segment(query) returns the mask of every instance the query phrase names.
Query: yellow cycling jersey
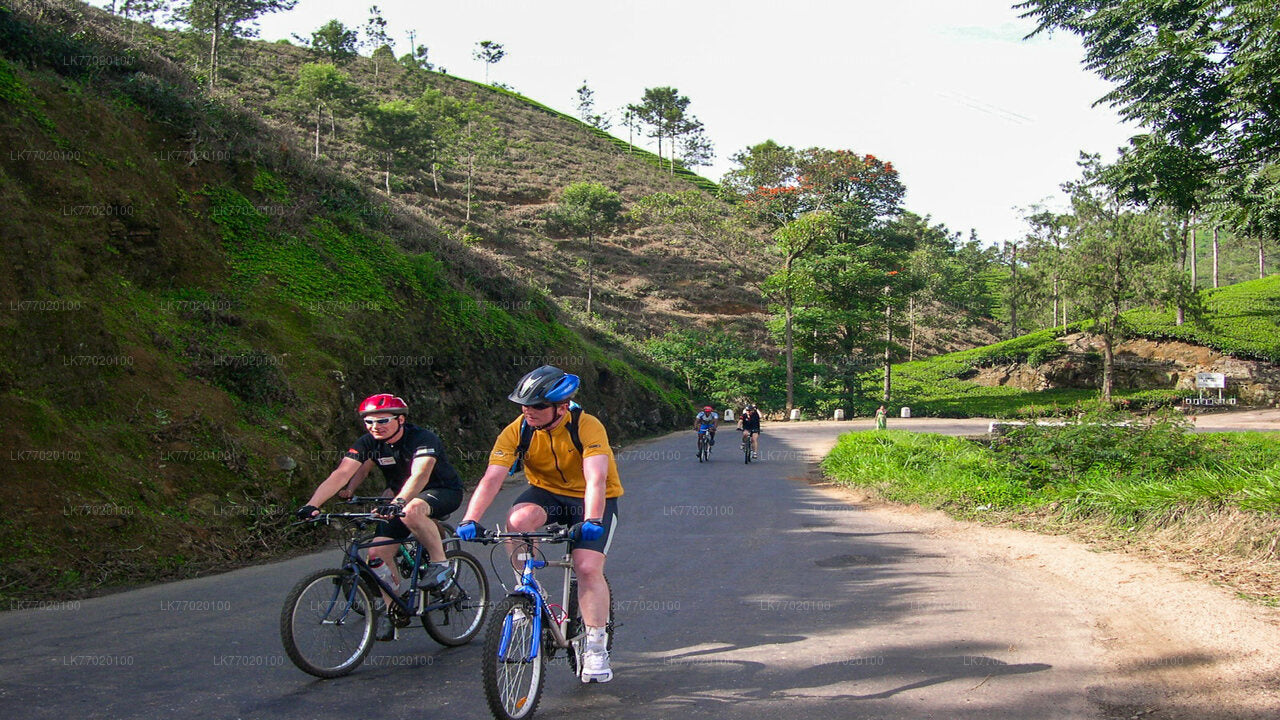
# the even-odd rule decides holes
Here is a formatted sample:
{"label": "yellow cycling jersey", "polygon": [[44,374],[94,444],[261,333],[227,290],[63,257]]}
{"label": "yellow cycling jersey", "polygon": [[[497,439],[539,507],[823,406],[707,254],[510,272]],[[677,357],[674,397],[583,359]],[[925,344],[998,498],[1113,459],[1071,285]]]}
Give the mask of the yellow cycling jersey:
{"label": "yellow cycling jersey", "polygon": [[[583,458],[599,455],[608,455],[608,471],[605,492],[605,498],[620,497],[623,492],[614,457],[604,425],[595,417],[584,412],[579,417],[579,438],[584,449],[579,453],[564,422],[548,431],[535,431],[524,458],[523,469],[529,484],[557,494],[581,498],[585,496],[586,480],[583,471]],[[490,454],[489,463],[510,468],[514,464],[519,443],[522,418],[518,417],[500,433]]]}

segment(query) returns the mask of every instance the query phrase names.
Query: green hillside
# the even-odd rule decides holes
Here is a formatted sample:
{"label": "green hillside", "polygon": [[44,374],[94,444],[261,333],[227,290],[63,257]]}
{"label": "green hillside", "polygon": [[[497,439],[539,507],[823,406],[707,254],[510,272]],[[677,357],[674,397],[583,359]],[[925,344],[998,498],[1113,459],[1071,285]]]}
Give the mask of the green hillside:
{"label": "green hillside", "polygon": [[[441,172],[441,193],[420,174],[386,195],[376,161],[356,142],[353,127],[325,139],[328,153],[313,159],[307,124],[282,105],[269,80],[308,61],[301,49],[262,43],[246,45],[226,67],[227,89],[211,99],[184,65],[182,37],[140,27],[124,33],[115,18],[75,3],[43,3],[40,20],[0,7],[0,201],[7,210],[0,219],[0,415],[8,422],[4,451],[14,472],[6,488],[19,511],[0,521],[0,596],[74,595],[128,583],[190,575],[288,553],[287,515],[332,468],[357,429],[351,410],[358,398],[383,390],[406,396],[414,421],[438,429],[467,478],[474,477],[497,431],[515,415],[505,398],[514,379],[538,364],[555,363],[584,377],[581,402],[604,420],[615,442],[676,427],[689,403],[667,372],[634,353],[621,329],[653,322],[733,323],[759,300],[740,284],[725,316],[690,315],[682,298],[724,266],[682,262],[715,249],[687,244],[668,228],[630,228],[628,237],[602,244],[597,319],[581,314],[578,274],[586,243],[552,236],[538,213],[565,184],[603,172],[626,199],[691,186],[570,121],[496,92],[492,111],[509,134],[507,153],[473,177],[467,194],[457,167]],[[430,82],[459,95],[474,91],[468,82],[403,70],[404,83]],[[650,284],[663,286],[653,316],[638,301]],[[750,284],[762,277],[749,260],[733,269]]]}
{"label": "green hillside", "polygon": [[1182,326],[1176,325],[1173,311],[1159,312],[1144,308],[1131,311],[1124,316],[1137,335],[1154,339],[1174,339],[1205,346],[1236,357],[1280,363],[1280,274],[1220,288],[1200,291],[1201,312],[1188,318]]}
{"label": "green hillside", "polygon": [[[984,386],[966,380],[977,368],[1019,362],[1035,365],[1058,356],[1066,349],[1058,338],[1088,328],[1077,322],[1065,328],[1038,331],[992,345],[893,366],[893,403],[912,407],[913,414],[953,417],[976,416],[1007,416],[1022,413],[1036,414],[1056,407],[1063,408],[1098,395],[1094,389],[1059,388],[1033,393],[1009,386]],[[1173,312],[1137,308],[1124,313],[1124,321],[1133,336],[1155,339],[1174,339],[1211,348],[1236,357],[1280,363],[1280,274],[1265,278],[1200,292],[1201,311],[1179,326],[1175,324]],[[1172,391],[1156,390],[1131,391],[1119,387],[1115,398],[1139,405],[1168,403],[1179,395]],[[874,399],[882,385],[882,371],[870,371],[862,376],[863,396]],[[870,401],[858,411],[866,413],[874,409],[875,403]]]}

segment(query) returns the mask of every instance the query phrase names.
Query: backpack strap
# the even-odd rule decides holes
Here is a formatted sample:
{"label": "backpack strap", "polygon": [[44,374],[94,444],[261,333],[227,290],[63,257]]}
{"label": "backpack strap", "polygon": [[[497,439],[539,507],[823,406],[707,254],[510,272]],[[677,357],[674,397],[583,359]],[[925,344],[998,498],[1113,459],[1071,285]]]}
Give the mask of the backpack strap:
{"label": "backpack strap", "polygon": [[581,456],[583,451],[583,445],[580,439],[579,432],[579,419],[584,409],[575,402],[571,401],[570,406],[570,417],[566,424],[572,442]]}
{"label": "backpack strap", "polygon": [[[532,440],[534,429],[522,417],[520,429],[520,438],[516,450],[516,459],[508,473],[508,478],[523,468],[523,460]],[[565,425],[570,434],[570,439],[581,456],[583,449],[579,434],[579,419],[583,411],[582,407],[574,401],[570,401],[570,416]]]}

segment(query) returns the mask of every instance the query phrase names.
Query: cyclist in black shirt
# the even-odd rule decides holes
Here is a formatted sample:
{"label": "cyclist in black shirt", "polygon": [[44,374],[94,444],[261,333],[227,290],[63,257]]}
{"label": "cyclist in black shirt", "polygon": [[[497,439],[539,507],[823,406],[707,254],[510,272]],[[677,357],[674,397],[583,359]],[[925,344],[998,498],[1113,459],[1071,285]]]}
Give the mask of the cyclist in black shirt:
{"label": "cyclist in black shirt", "polygon": [[[357,408],[368,431],[349,448],[338,466],[316,490],[306,505],[297,511],[298,517],[309,518],[319,513],[318,507],[336,494],[350,495],[372,467],[377,466],[385,477],[389,505],[404,512],[403,518],[391,516],[379,525],[375,540],[404,539],[411,533],[422,543],[432,563],[424,572],[424,583],[427,588],[444,586],[450,579],[440,534],[432,518],[447,515],[460,505],[464,488],[459,475],[449,462],[440,438],[431,431],[405,422],[408,408],[401,398],[388,394],[378,394],[365,399]],[[379,557],[391,570],[393,583],[400,583],[394,558],[398,545],[384,545],[369,549],[370,560]]]}
{"label": "cyclist in black shirt", "polygon": [[754,404],[747,404],[739,418],[738,429],[742,431],[745,440],[749,432],[752,446],[752,453],[753,459],[759,459],[758,446],[758,438],[760,431],[760,415]]}

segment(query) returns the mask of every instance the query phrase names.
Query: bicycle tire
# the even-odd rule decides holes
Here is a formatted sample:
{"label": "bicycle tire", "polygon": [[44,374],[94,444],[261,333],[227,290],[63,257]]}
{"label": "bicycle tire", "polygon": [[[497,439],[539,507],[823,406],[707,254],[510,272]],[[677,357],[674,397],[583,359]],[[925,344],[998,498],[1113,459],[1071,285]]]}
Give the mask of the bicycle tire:
{"label": "bicycle tire", "polygon": [[[521,595],[511,595],[496,604],[487,628],[482,661],[482,677],[486,700],[492,715],[499,720],[519,720],[533,716],[539,702],[544,682],[546,654],[539,638],[532,636],[532,622],[535,606],[531,598]],[[518,609],[525,618],[512,620],[507,660],[499,659],[498,654],[506,621]],[[533,642],[539,642],[536,658],[513,659],[518,655],[527,652]]]}
{"label": "bicycle tire", "polygon": [[742,447],[744,454],[744,464],[750,464],[752,457],[752,448],[751,441],[748,439],[743,441]]}
{"label": "bicycle tire", "polygon": [[[584,624],[582,620],[577,591],[578,585],[575,577],[570,584],[567,614],[569,619],[566,624],[566,638],[572,638],[580,633]],[[611,651],[615,624],[615,608],[614,597],[607,576],[605,576],[605,583],[609,591],[609,619],[606,625],[606,650]],[[567,654],[569,665],[574,674],[578,676],[577,654],[578,646],[570,648]]]}
{"label": "bicycle tire", "polygon": [[294,586],[287,596],[281,612],[280,629],[282,642],[287,655],[298,668],[312,675],[323,678],[335,678],[348,674],[363,662],[374,645],[376,613],[374,609],[374,595],[366,582],[346,569],[327,569],[317,571],[305,577]]}
{"label": "bicycle tire", "polygon": [[475,637],[482,627],[488,602],[489,585],[483,567],[475,557],[463,550],[448,550],[445,558],[454,568],[455,586],[463,592],[453,604],[436,610],[432,610],[422,615],[422,624],[428,635],[443,646],[453,647],[465,644]]}

